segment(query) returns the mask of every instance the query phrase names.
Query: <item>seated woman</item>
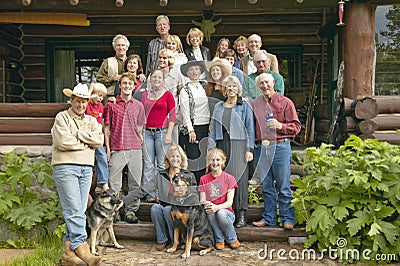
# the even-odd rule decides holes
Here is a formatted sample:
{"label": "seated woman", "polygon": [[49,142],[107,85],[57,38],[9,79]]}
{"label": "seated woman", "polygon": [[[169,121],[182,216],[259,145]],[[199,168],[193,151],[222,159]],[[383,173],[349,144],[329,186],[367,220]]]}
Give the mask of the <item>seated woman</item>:
{"label": "seated woman", "polygon": [[197,186],[197,185],[194,175],[190,171],[186,170],[188,165],[186,154],[180,146],[176,145],[171,145],[166,153],[164,159],[165,169],[158,171],[152,181],[142,188],[144,196],[146,193],[155,194],[158,192],[159,203],[153,205],[150,210],[151,219],[155,227],[157,238],[156,250],[160,251],[164,249],[168,243],[168,242],[173,243],[174,227],[171,215],[171,204],[170,206],[173,191],[172,187],[172,179],[174,175],[180,172],[190,177],[191,182],[191,186]]}
{"label": "seated woman", "polygon": [[226,157],[222,150],[217,148],[209,150],[207,157],[207,162],[210,172],[201,177],[198,189],[200,193],[200,201],[204,206],[206,213],[214,232],[215,242],[215,248],[219,250],[223,249],[226,241],[232,249],[238,248],[240,244],[237,238],[234,226],[235,216],[232,207],[233,200],[237,184],[234,177],[223,170],[226,161]]}

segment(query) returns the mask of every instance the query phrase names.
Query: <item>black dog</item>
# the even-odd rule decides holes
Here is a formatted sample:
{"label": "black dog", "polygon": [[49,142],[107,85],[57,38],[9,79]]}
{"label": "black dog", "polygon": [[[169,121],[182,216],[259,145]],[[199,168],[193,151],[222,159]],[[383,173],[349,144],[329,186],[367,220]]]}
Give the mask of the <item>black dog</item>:
{"label": "black dog", "polygon": [[181,257],[185,258],[189,258],[192,245],[197,249],[200,250],[199,254],[203,255],[213,250],[214,242],[214,237],[212,228],[208,220],[203,206],[199,204],[198,195],[197,191],[190,187],[190,176],[178,172],[174,177],[172,181],[174,190],[173,194],[174,194],[172,202],[173,206],[171,211],[171,215],[174,222],[174,245],[166,251],[171,253],[176,251],[179,244],[179,236],[185,241],[185,250]]}
{"label": "black dog", "polygon": [[[114,216],[117,210],[121,207],[123,203],[116,192],[112,189],[108,189],[98,195],[86,212],[87,220],[87,225],[90,230],[90,237],[91,251],[93,254],[97,254],[96,249],[96,244],[98,243],[104,246],[113,246],[119,249],[123,249],[124,247],[117,243],[114,232],[113,227],[113,222]],[[105,243],[103,236],[107,229],[108,234],[111,239],[112,243]]]}

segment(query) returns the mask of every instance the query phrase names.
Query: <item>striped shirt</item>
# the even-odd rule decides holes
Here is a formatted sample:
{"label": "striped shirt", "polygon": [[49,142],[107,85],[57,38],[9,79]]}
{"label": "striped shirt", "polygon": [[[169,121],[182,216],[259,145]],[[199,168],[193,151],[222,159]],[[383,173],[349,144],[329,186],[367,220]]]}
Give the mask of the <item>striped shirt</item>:
{"label": "striped shirt", "polygon": [[146,122],[146,118],[144,108],[141,102],[132,97],[128,102],[123,101],[119,95],[117,95],[115,104],[108,102],[105,107],[104,116],[104,124],[110,125],[110,147],[111,151],[120,150],[135,150],[142,149],[141,139],[138,131],[138,127],[143,126]]}

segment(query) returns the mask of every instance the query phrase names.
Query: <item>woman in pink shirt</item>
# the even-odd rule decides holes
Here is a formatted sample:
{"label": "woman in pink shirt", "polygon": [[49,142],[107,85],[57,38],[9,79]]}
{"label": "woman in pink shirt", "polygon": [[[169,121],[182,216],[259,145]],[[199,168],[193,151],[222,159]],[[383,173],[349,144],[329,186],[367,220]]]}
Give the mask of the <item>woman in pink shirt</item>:
{"label": "woman in pink shirt", "polygon": [[[164,76],[163,71],[157,69],[152,71],[150,78],[150,84],[147,91],[143,93],[142,99],[147,119],[143,135],[144,136],[143,151],[143,172],[142,185],[147,184],[155,175],[157,170],[161,170],[165,168],[163,161],[165,155],[165,151],[169,148],[172,139],[171,137],[176,119],[175,108],[175,99],[171,92],[166,89],[164,85]],[[147,195],[148,202],[156,202],[155,195]]]}

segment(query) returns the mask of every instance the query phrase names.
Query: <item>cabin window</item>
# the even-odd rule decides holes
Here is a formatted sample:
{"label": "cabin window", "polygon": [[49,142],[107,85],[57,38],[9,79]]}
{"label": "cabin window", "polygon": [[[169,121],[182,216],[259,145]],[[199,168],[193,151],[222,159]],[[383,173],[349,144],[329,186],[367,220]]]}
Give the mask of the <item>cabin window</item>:
{"label": "cabin window", "polygon": [[[58,38],[47,40],[46,44],[47,72],[47,88],[49,88],[47,96],[48,102],[64,102],[68,99],[62,93],[63,88],[72,88],[78,83],[84,83],[88,85],[92,82],[96,82],[96,76],[102,62],[106,58],[116,54],[112,47],[110,38],[104,39]],[[134,41],[130,40],[131,43],[127,55],[135,53],[140,55],[143,63],[144,53],[143,47],[146,47],[145,40],[135,39]]]}
{"label": "cabin window", "polygon": [[289,45],[285,46],[271,46],[263,47],[263,49],[276,55],[277,55],[279,66],[279,73],[284,77],[285,88],[289,88],[300,87],[302,86],[302,63],[303,49],[302,45]]}
{"label": "cabin window", "polygon": [[375,95],[400,95],[400,5],[394,5],[392,6],[378,6],[376,10],[375,22],[376,54],[375,81]]}

